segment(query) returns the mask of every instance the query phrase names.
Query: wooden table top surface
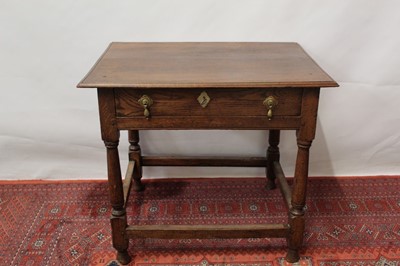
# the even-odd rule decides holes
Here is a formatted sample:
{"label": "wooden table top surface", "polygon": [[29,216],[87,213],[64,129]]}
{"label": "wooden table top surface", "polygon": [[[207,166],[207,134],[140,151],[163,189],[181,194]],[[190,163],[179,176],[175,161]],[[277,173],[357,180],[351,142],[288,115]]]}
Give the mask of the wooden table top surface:
{"label": "wooden table top surface", "polygon": [[77,86],[80,88],[210,88],[277,87],[338,87],[337,83],[317,65],[313,59],[296,43],[237,43],[225,42],[213,43],[209,42],[195,43],[129,43],[116,42],[111,44],[86,76]]}

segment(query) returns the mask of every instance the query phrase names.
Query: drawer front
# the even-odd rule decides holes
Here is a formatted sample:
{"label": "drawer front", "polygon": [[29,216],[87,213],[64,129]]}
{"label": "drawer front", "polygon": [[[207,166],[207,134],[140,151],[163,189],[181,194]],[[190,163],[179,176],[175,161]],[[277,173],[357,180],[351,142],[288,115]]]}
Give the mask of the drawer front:
{"label": "drawer front", "polygon": [[[253,88],[249,89],[144,89],[115,89],[116,111],[117,117],[124,118],[145,118],[145,107],[138,102],[146,94],[152,101],[151,105],[147,108],[150,122],[152,118],[171,117],[249,117],[254,116],[267,117],[268,109],[265,103],[266,98],[272,96],[278,103],[272,108],[272,120],[281,116],[299,116],[301,112],[301,105],[303,90],[296,88],[276,88],[264,89]],[[205,97],[209,96],[209,103],[204,107],[200,104],[205,102],[202,92],[206,92]]]}

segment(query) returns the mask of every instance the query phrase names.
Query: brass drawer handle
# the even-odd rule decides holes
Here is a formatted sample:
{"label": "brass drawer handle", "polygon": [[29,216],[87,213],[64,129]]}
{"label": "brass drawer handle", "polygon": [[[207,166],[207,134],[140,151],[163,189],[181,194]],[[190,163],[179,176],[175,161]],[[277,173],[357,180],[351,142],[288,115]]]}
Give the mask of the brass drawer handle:
{"label": "brass drawer handle", "polygon": [[275,97],[271,96],[268,96],[264,101],[263,103],[267,108],[268,109],[267,114],[268,120],[271,120],[273,115],[272,110],[278,105],[278,101]]}
{"label": "brass drawer handle", "polygon": [[143,95],[138,101],[140,105],[144,108],[144,117],[148,120],[150,117],[150,111],[149,109],[151,105],[152,107],[153,101],[149,96],[145,95]]}

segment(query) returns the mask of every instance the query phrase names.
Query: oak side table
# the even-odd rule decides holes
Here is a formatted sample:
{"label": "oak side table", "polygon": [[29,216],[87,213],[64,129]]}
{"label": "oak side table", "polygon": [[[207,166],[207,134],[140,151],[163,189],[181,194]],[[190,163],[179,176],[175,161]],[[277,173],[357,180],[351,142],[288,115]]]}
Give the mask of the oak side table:
{"label": "oak side table", "polygon": [[[316,64],[297,43],[111,43],[107,49],[83,80],[78,84],[78,88],[97,88],[102,138],[106,146],[109,190],[112,212],[111,221],[113,245],[117,251],[117,261],[126,265],[132,260],[127,251],[130,238],[252,238],[275,237],[286,238],[288,247],[286,261],[297,262],[304,232],[304,214],[310,147],[315,135],[317,112],[320,87],[338,87],[337,83]],[[195,226],[147,225],[139,226],[127,224],[126,206],[131,188],[139,193],[144,189],[141,179],[143,166],[199,166],[266,167],[266,189],[274,189],[276,179],[288,210],[288,222],[284,224],[244,225],[207,225]],[[196,157],[142,156],[139,144],[139,130],[152,130],[166,129],[175,130],[204,129],[234,129],[269,130],[269,145],[265,157]],[[293,186],[288,185],[279,161],[279,148],[280,130],[296,130],[298,149]],[[129,140],[129,163],[126,175],[122,180],[118,150],[120,130],[128,130]]]}

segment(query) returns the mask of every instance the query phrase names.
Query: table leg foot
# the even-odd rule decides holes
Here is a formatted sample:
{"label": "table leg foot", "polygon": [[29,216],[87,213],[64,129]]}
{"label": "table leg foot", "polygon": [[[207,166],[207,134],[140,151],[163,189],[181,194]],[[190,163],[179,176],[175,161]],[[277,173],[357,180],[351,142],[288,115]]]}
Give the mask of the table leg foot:
{"label": "table leg foot", "polygon": [[145,187],[145,185],[143,183],[139,182],[134,182],[137,180],[135,180],[132,185],[132,189],[137,192],[139,192],[144,191]]}
{"label": "table leg foot", "polygon": [[118,251],[116,259],[117,259],[117,261],[123,265],[126,265],[130,263],[132,259],[130,255],[129,255],[127,251]]}
{"label": "table leg foot", "polygon": [[299,261],[300,259],[299,253],[298,250],[292,249],[288,249],[287,256],[286,254],[285,260],[290,263],[295,263]]}
{"label": "table leg foot", "polygon": [[268,190],[272,190],[276,188],[275,180],[271,179],[267,179],[266,189]]}

